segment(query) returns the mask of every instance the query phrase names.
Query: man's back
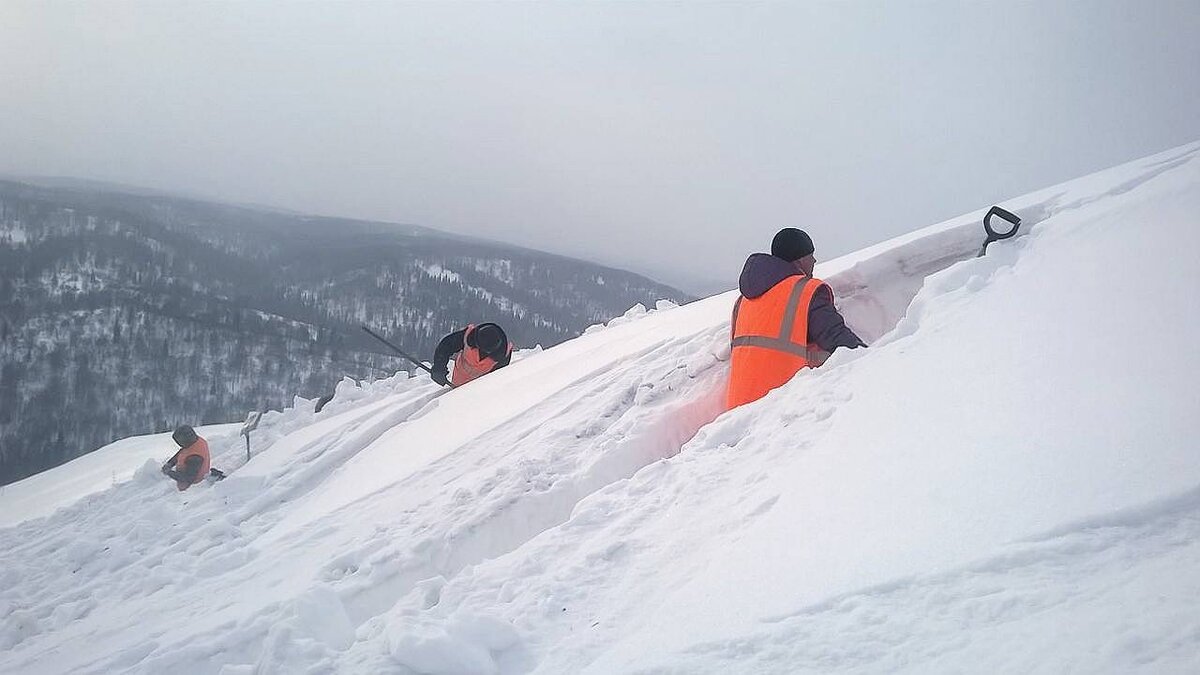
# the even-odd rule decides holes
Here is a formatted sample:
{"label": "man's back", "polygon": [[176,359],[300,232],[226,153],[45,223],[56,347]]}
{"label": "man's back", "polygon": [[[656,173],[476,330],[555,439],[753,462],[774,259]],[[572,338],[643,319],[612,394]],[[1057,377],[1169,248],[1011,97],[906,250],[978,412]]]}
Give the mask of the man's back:
{"label": "man's back", "polygon": [[866,346],[845,324],[833,303],[832,291],[826,284],[803,273],[799,265],[776,256],[759,253],[748,257],[739,282],[741,296],[735,305],[731,328],[731,373],[727,399],[727,409],[756,400],[789,380],[802,368],[819,365],[838,347]]}

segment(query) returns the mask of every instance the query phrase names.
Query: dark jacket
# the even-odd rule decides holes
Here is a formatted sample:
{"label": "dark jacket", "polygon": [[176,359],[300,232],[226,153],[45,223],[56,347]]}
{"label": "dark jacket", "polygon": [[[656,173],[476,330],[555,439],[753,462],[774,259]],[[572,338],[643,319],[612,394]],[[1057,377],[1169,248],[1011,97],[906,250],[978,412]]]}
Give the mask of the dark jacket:
{"label": "dark jacket", "polygon": [[199,456],[195,455],[190,455],[185,461],[182,467],[176,463],[179,453],[178,451],[164,466],[164,473],[169,477],[179,482],[183,482],[189,484],[195,483],[201,467],[203,463],[203,459]]}
{"label": "dark jacket", "polygon": [[[463,349],[466,328],[447,335],[441,340],[435,350],[432,367],[433,372],[447,372],[449,359]],[[490,355],[497,363],[493,371],[508,365],[511,359],[511,355],[506,349],[501,355]],[[492,325],[499,329],[506,347],[508,343],[508,338],[501,328],[495,324],[486,323],[477,325],[476,329],[486,325]],[[478,348],[473,339],[467,342],[469,347]]]}
{"label": "dark jacket", "polygon": [[[838,347],[854,348],[867,346],[846,324],[834,304],[832,291],[827,284],[822,284],[813,297],[809,307],[807,340],[811,344],[816,344],[822,349],[831,353]],[[794,265],[773,255],[762,253],[754,253],[747,259],[739,280],[739,288],[742,295],[748,299],[760,297],[779,283],[792,276],[802,276]]]}

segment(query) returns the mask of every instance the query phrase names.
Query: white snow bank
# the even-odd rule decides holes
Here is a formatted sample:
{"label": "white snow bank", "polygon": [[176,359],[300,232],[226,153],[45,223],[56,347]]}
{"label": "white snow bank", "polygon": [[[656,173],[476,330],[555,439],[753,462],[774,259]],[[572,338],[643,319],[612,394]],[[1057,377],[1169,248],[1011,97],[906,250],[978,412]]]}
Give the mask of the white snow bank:
{"label": "white snow bank", "polygon": [[[0,488],[0,527],[7,527],[29,519],[43,517],[86,496],[112,487],[133,477],[135,471],[149,460],[155,461],[155,470],[179,449],[168,432],[122,439],[61,465]],[[235,424],[197,426],[197,432],[209,441],[223,442],[235,437],[241,425]]]}
{"label": "white snow bank", "polygon": [[[463,572],[440,589],[436,605],[414,615],[416,596],[400,602],[343,659],[346,669],[386,665],[372,642],[467,615],[509,622],[523,637],[512,649],[532,654],[535,672],[783,672],[863,669],[884,672],[941,664],[950,670],[975,670],[983,653],[989,669],[1067,669],[1081,660],[1117,670],[1200,663],[1200,622],[1179,623],[1200,594],[1200,576],[1191,565],[1200,551],[1186,536],[1198,530],[1200,461],[1193,452],[1198,398],[1192,386],[1200,327],[1190,299],[1200,288],[1193,213],[1200,212],[1200,171],[1193,148],[1139,165],[1144,173],[1089,180],[1026,207],[1044,214],[1029,236],[994,247],[988,258],[960,263],[926,281],[902,322],[869,351],[844,353],[763,400],[711,423],[674,458],[658,463],[577,503],[570,519],[505,555]],[[1063,620],[1082,607],[1104,613],[1065,640],[1038,630],[1047,604]],[[1163,569],[1179,572],[1171,584],[1146,583],[1108,558],[1138,550],[1132,542],[1166,529],[1131,565],[1141,574]],[[956,248],[954,227],[890,250],[920,247],[933,261]],[[990,615],[976,616],[971,607],[1009,577],[1026,590],[1007,594]],[[964,646],[953,621],[924,626],[925,612],[970,617],[981,635]],[[875,254],[842,269],[878,275],[881,268],[926,269]],[[1183,347],[1124,349],[1132,325]],[[1128,625],[1124,617],[1145,602],[1156,602],[1157,625]],[[891,629],[865,648],[854,641],[885,620]],[[1073,568],[1100,586],[1084,592],[1071,587]],[[1114,513],[1126,531],[1097,538],[1092,530],[1110,525]],[[886,618],[906,597],[921,601],[898,618]],[[1056,580],[1061,586],[1037,594],[1038,579]],[[449,660],[422,672],[455,672]],[[887,293],[869,293],[871,306]]]}
{"label": "white snow bank", "polygon": [[[827,368],[797,379],[759,405],[736,411],[703,431],[659,484],[675,491],[675,509],[643,530],[676,542],[690,523],[706,523],[691,538],[703,566],[672,589],[646,589],[655,607],[640,630],[630,630],[592,666],[598,673],[657,663],[720,670],[714,662],[694,656],[771,635],[774,643],[833,638],[839,620],[814,625],[810,615],[846,598],[869,603],[871,596],[909,585],[914,577],[995,568],[1030,547],[1025,541],[1051,540],[1060,548],[1127,512],[1134,535],[1161,514],[1158,506],[1192,494],[1172,530],[1193,532],[1200,509],[1200,457],[1194,452],[1200,399],[1192,382],[1200,367],[1200,351],[1186,347],[1200,339],[1200,319],[1194,309],[1200,274],[1193,252],[1200,241],[1193,214],[1200,212],[1200,165],[1194,162],[1137,190],[1055,215],[1028,239],[930,278],[897,330],[867,353],[842,355]],[[1119,596],[1099,606],[1114,624],[1072,645],[1059,644],[1052,632],[989,654],[1018,671],[1033,648],[1062,671],[1100,644],[1125,637],[1120,621],[1129,610]],[[1151,664],[1158,658],[1199,662],[1200,634],[1178,643],[1175,625],[1136,628],[1155,655],[1106,653],[1116,670]],[[919,641],[884,651],[875,667],[887,672],[917,656],[944,658],[949,670],[973,668],[972,654]],[[1180,594],[1160,601],[1179,613],[1198,596],[1200,576],[1195,567],[1173,581]],[[785,654],[741,653],[739,670],[788,670]],[[722,496],[754,496],[726,502],[697,487],[716,474],[728,478]],[[1034,595],[1008,616],[1037,619],[1042,599]],[[733,462],[772,467],[761,480]],[[653,550],[641,563],[652,568],[667,561]],[[737,534],[728,540],[716,536],[722,524]],[[791,659],[813,647],[800,644]],[[919,607],[906,620],[921,621]],[[1081,554],[1081,566],[1097,564]],[[864,665],[856,659],[832,665]]]}
{"label": "white snow bank", "polygon": [[756,403],[721,416],[732,292],[666,311],[637,309],[600,331],[526,357],[464,388],[442,391],[422,379],[344,386],[320,415],[306,405],[265,417],[254,458],[242,467],[236,437],[219,448],[232,477],[179,494],[152,469],[42,519],[0,531],[0,672],[493,672],[611,672],[1196,671],[1199,667],[1200,460],[1194,454],[1198,323],[1195,214],[1200,207],[1200,143],[1004,203],[1025,219],[1020,238],[996,244],[978,261],[981,210],[818,267],[852,324],[873,347],[839,354]]}

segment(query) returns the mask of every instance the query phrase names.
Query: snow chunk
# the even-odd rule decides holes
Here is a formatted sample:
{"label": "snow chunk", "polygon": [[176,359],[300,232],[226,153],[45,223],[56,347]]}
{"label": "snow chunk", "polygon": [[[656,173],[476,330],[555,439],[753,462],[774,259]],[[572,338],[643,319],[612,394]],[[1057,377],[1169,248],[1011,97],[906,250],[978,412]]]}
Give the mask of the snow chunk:
{"label": "snow chunk", "polygon": [[655,311],[662,311],[676,308],[680,305],[668,299],[658,299],[655,304]]}
{"label": "snow chunk", "polygon": [[338,650],[345,650],[355,641],[355,629],[338,594],[327,587],[319,586],[312,589],[296,601],[295,608],[296,620],[299,631]]}
{"label": "snow chunk", "polygon": [[594,324],[586,328],[582,334],[586,335],[595,333],[605,329],[629,323],[643,318],[657,312],[677,308],[678,304],[670,300],[662,299],[655,302],[655,309],[649,311],[644,304],[638,303],[631,307],[623,314],[603,324]]}
{"label": "snow chunk", "polygon": [[161,464],[152,458],[147,458],[143,464],[135,471],[133,478],[135,482],[142,484],[161,481],[163,478],[161,471]]}
{"label": "snow chunk", "polygon": [[495,617],[458,612],[443,622],[426,619],[422,620],[396,622],[388,626],[389,653],[397,662],[423,675],[449,675],[463,673],[475,673],[481,675],[490,675],[500,672],[498,660],[503,652],[514,647],[519,641],[519,636],[511,625]]}

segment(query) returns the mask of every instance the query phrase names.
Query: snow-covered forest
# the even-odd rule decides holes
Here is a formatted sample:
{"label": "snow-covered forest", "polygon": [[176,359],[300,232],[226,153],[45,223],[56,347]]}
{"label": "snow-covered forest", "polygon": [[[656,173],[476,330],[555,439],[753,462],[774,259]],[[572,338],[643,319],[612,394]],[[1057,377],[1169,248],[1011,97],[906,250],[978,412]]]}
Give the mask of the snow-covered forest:
{"label": "snow-covered forest", "polygon": [[380,328],[412,353],[428,359],[439,337],[470,322],[499,321],[519,346],[553,345],[636,304],[684,294],[634,274],[530,250],[453,236],[418,227],[311,217],[168,197],[0,182],[0,485],[77,456],[123,436],[242,417],[249,411],[283,407],[296,397],[327,394],[342,377],[379,377],[409,366],[359,331],[360,323]]}

